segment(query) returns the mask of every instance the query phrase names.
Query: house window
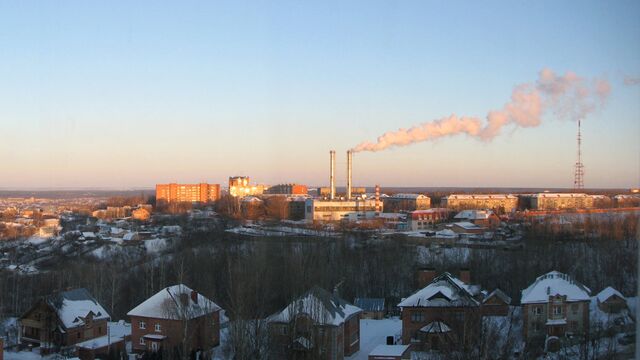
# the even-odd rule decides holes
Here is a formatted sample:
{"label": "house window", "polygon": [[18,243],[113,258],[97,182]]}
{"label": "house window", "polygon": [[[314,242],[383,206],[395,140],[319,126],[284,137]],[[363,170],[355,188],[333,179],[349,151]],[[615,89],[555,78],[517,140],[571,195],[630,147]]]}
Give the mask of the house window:
{"label": "house window", "polygon": [[80,339],[81,337],[81,333],[79,332],[77,332],[77,339]]}
{"label": "house window", "polygon": [[139,321],[139,329],[146,329],[146,323],[143,321]]}
{"label": "house window", "polygon": [[155,331],[157,332],[161,332],[161,324],[157,323],[155,325]]}
{"label": "house window", "polygon": [[142,337],[140,337],[139,342],[140,345],[145,345],[146,343],[145,344],[145,339]]}
{"label": "house window", "polygon": [[159,350],[159,346],[157,342],[153,342],[152,341],[151,346],[152,351],[157,352]]}
{"label": "house window", "polygon": [[558,305],[556,305],[552,307],[553,315],[562,315],[562,306]]}
{"label": "house window", "polygon": [[542,306],[535,306],[533,309],[534,316],[535,315],[542,315]]}
{"label": "house window", "polygon": [[288,329],[287,325],[281,325],[280,328],[280,334],[283,335],[287,335],[288,333]]}
{"label": "house window", "polygon": [[424,322],[425,318],[423,313],[419,312],[416,312],[411,314],[411,321],[414,322]]}

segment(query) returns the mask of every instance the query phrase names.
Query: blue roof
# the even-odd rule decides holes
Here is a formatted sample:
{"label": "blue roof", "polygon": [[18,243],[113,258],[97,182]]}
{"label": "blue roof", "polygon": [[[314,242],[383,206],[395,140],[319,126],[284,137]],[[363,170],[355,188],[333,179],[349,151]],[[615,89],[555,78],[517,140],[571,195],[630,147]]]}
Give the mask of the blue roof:
{"label": "blue roof", "polygon": [[355,298],[354,305],[366,311],[385,311],[385,302],[384,298]]}

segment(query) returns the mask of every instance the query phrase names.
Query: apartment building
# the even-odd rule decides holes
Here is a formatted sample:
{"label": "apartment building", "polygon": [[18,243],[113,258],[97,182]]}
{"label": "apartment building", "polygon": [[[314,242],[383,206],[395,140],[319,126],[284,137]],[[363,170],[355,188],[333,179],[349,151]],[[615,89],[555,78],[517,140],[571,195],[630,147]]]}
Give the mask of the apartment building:
{"label": "apartment building", "polygon": [[441,206],[444,207],[456,210],[477,209],[481,210],[488,209],[503,213],[509,213],[516,210],[518,205],[518,197],[511,194],[451,194],[441,199]]}
{"label": "apartment building", "polygon": [[214,184],[201,183],[197,184],[183,184],[172,183],[168,184],[156,184],[156,201],[159,203],[179,203],[183,202],[194,203],[208,203],[217,201],[220,197],[220,184]]}

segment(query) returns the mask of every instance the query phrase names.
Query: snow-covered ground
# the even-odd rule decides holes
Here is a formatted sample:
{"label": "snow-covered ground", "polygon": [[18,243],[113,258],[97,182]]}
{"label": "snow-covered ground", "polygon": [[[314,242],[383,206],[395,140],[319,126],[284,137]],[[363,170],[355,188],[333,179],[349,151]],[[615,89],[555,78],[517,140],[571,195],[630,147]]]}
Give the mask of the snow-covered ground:
{"label": "snow-covered ground", "polygon": [[370,352],[377,346],[381,344],[386,344],[386,340],[387,336],[393,336],[397,339],[401,334],[402,321],[397,317],[379,320],[364,319],[360,320],[360,351],[347,358],[352,360],[367,359]]}

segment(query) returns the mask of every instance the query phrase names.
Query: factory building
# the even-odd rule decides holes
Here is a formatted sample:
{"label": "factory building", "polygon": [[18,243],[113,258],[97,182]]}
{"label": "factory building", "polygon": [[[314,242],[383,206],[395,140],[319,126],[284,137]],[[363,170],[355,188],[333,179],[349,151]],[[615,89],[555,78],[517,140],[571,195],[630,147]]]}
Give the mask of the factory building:
{"label": "factory building", "polygon": [[425,210],[431,208],[431,199],[427,196],[420,194],[416,194],[399,193],[382,198],[385,212],[408,212],[418,210]]}
{"label": "factory building", "polygon": [[352,151],[347,151],[347,173],[346,192],[344,198],[338,198],[336,194],[335,175],[335,150],[330,151],[330,183],[328,197],[320,199],[307,199],[305,203],[305,219],[308,221],[331,221],[348,220],[353,221],[376,218],[382,211],[383,205],[379,198],[380,189],[376,185],[376,194],[374,199],[367,199],[366,196],[353,196],[352,175]]}
{"label": "factory building", "polygon": [[264,191],[265,194],[280,195],[308,195],[308,189],[306,185],[294,184],[279,184],[270,187]]}
{"label": "factory building", "polygon": [[197,184],[181,184],[172,183],[168,184],[156,184],[156,202],[175,203],[187,202],[192,203],[207,203],[217,201],[220,197],[220,185],[203,183]]}
{"label": "factory building", "polygon": [[[331,198],[331,191],[330,187],[322,187],[318,188],[318,196],[324,198],[328,199]],[[362,195],[366,195],[366,188],[364,187],[352,187],[351,192],[352,197],[362,197]],[[346,193],[337,193],[337,189],[335,195],[333,196],[337,198],[346,197]]]}
{"label": "factory building", "polygon": [[334,200],[312,199],[307,199],[305,205],[305,219],[309,221],[331,221],[348,220],[352,221],[368,219],[372,219],[378,216],[380,212],[375,199]]}
{"label": "factory building", "polygon": [[518,205],[518,197],[511,194],[452,194],[441,199],[441,206],[444,207],[456,210],[477,209],[489,209],[501,212],[507,213],[515,211]]}
{"label": "factory building", "polygon": [[234,176],[229,178],[229,186],[228,190],[230,195],[236,197],[252,196],[259,195],[263,194],[268,188],[268,186],[260,184],[254,185],[250,184],[250,178],[246,176]]}
{"label": "factory building", "polygon": [[552,210],[575,209],[593,208],[594,204],[595,196],[582,193],[540,193],[536,194],[530,195],[530,202],[532,210]]}

